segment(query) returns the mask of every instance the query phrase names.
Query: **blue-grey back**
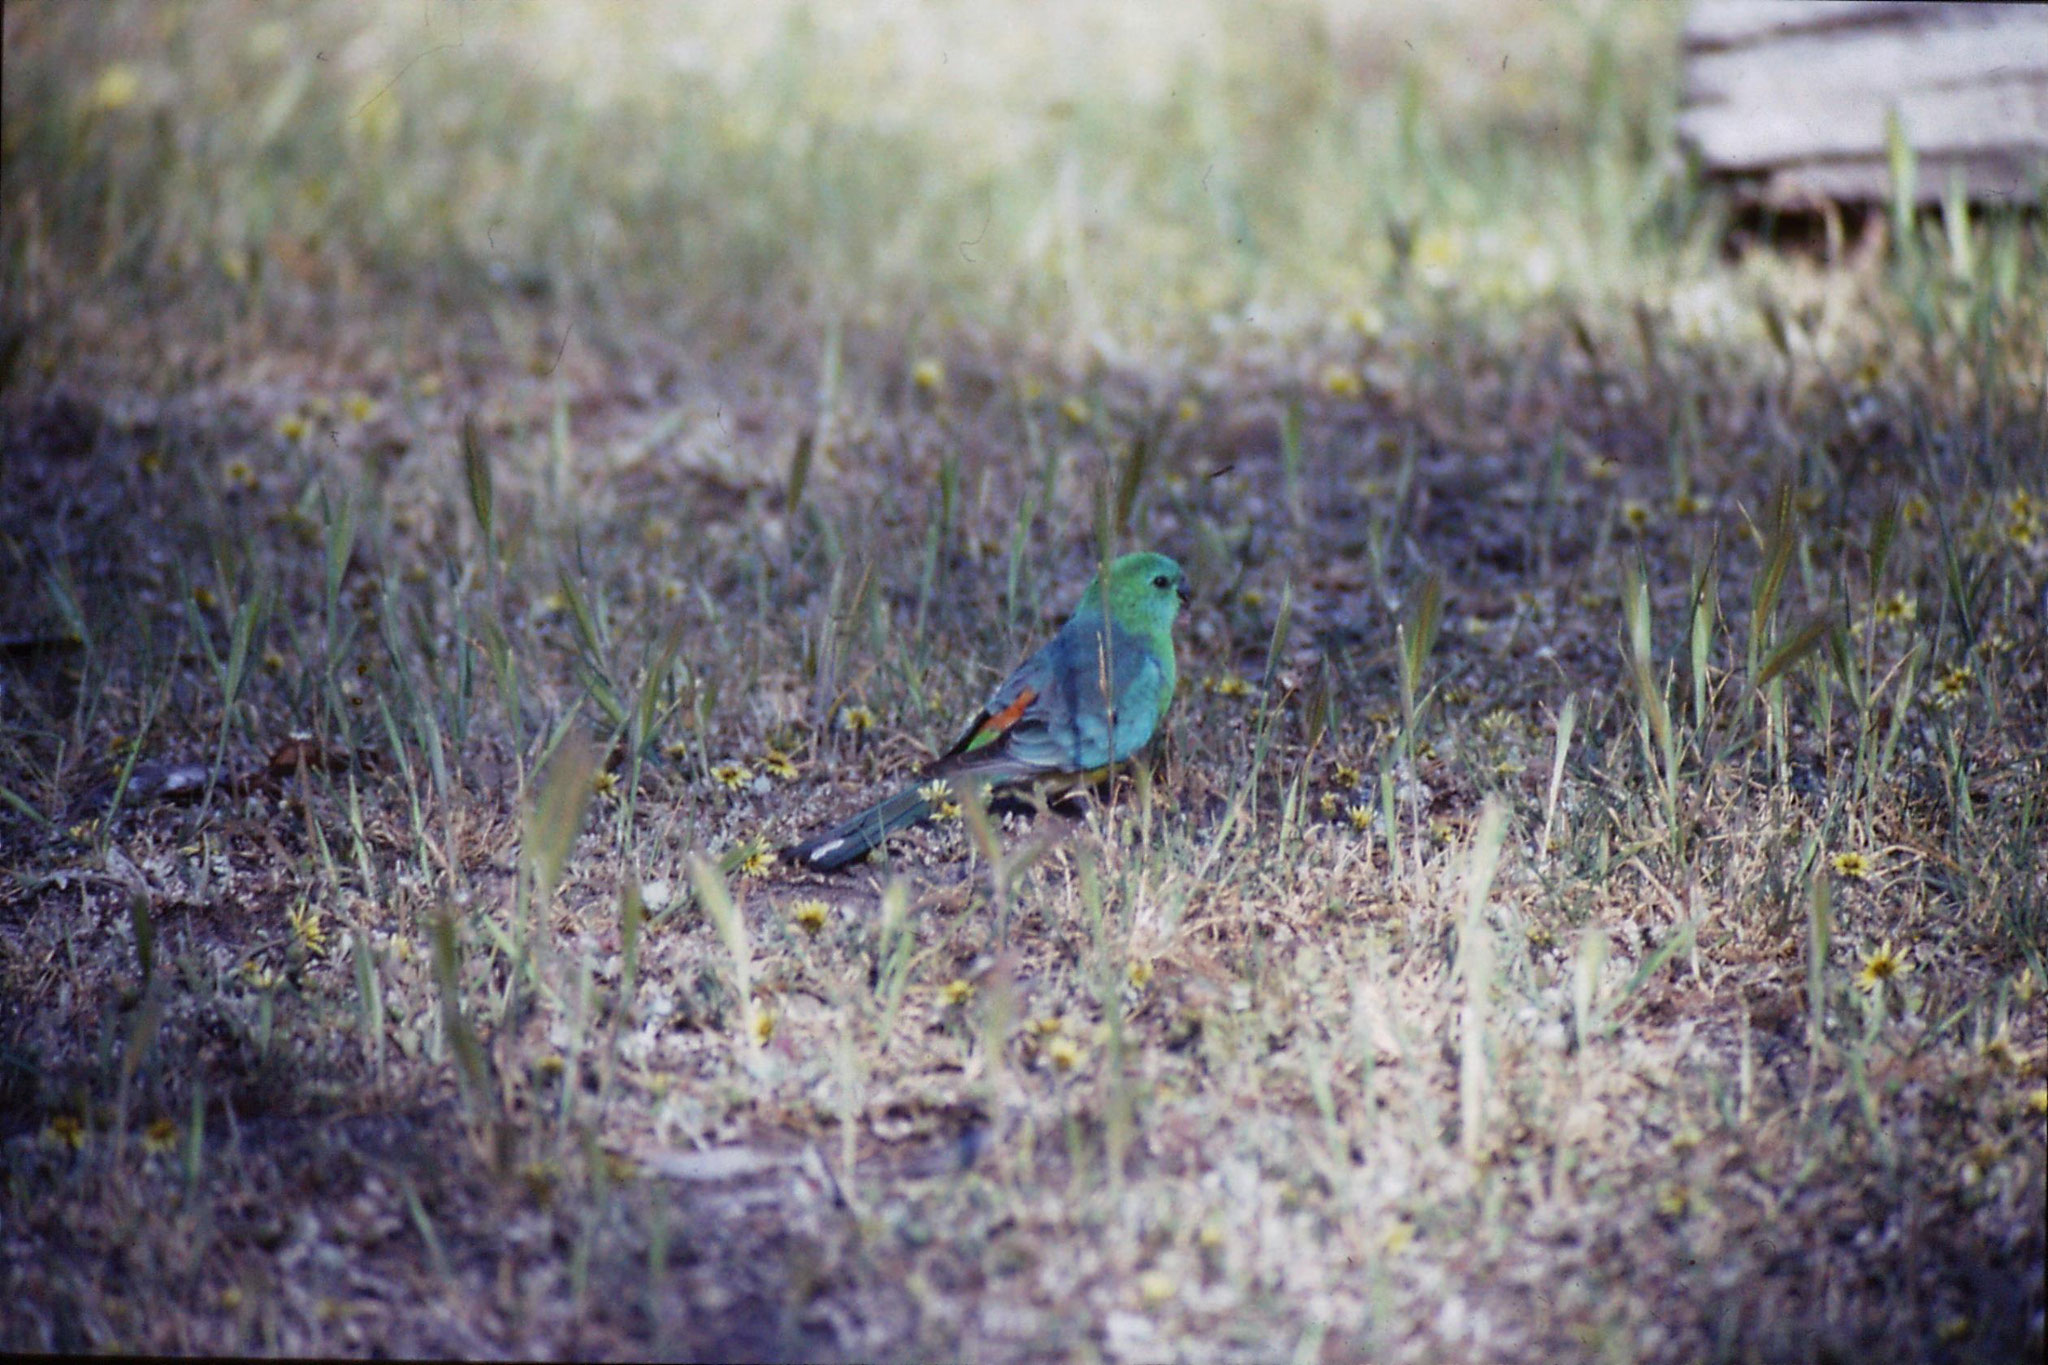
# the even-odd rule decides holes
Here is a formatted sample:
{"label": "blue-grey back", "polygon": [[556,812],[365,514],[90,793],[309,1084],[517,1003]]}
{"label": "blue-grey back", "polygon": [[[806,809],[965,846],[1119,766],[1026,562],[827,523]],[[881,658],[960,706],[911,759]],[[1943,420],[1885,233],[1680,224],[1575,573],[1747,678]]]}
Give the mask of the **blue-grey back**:
{"label": "blue-grey back", "polygon": [[1036,694],[1034,702],[1009,733],[1007,748],[1011,756],[1024,764],[1050,771],[1087,770],[1126,760],[1151,740],[1165,704],[1163,667],[1143,638],[1091,612],[1076,616],[1022,664],[990,698],[986,709],[998,713],[1028,688]]}

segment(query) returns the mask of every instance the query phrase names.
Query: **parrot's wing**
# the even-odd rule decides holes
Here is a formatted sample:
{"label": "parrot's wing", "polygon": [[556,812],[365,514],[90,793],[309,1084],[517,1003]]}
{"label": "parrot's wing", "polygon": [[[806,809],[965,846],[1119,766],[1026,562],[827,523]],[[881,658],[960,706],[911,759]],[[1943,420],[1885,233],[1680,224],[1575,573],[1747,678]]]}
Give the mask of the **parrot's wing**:
{"label": "parrot's wing", "polygon": [[1052,678],[1057,671],[1060,637],[1056,635],[1025,660],[994,690],[954,743],[932,766],[936,768],[996,744],[1029,714],[1040,698],[1050,690]]}
{"label": "parrot's wing", "polygon": [[1069,625],[1024,663],[993,694],[957,744],[927,770],[931,776],[978,774],[999,782],[1039,774],[1088,772],[1124,760],[1151,739],[1165,704],[1165,671],[1158,657],[1137,634],[1114,625],[1104,628],[1098,619]]}

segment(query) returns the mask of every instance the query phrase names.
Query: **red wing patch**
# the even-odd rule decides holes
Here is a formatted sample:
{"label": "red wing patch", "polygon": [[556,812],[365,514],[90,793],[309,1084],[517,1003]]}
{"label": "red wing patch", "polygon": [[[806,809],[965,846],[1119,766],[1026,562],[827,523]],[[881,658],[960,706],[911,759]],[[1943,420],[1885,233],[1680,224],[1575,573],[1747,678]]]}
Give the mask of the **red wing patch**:
{"label": "red wing patch", "polygon": [[1000,711],[990,716],[979,729],[976,737],[984,742],[994,740],[1003,734],[1019,720],[1038,694],[1032,688],[1024,688],[1014,700]]}

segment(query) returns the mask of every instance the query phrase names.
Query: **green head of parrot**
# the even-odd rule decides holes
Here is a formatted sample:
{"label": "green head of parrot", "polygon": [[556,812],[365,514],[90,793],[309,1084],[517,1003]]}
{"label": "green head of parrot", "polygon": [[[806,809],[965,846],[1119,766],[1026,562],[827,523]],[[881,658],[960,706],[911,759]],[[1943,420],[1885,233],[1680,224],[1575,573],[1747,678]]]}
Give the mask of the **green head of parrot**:
{"label": "green head of parrot", "polygon": [[1083,592],[1079,606],[1081,612],[1100,611],[1106,599],[1109,617],[1125,628],[1155,639],[1169,636],[1174,621],[1189,597],[1185,574],[1174,559],[1152,551],[1122,555],[1107,566],[1106,592],[1102,575],[1098,574]]}

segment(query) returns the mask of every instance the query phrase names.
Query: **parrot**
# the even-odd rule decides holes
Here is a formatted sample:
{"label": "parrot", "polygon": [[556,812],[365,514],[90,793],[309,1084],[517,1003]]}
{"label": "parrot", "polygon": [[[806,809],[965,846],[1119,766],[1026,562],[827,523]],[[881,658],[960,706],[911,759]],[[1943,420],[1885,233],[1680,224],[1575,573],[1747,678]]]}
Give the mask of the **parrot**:
{"label": "parrot", "polygon": [[810,839],[782,850],[785,861],[816,871],[835,871],[864,857],[891,834],[930,818],[936,808],[930,788],[934,782],[965,780],[1006,791],[1079,785],[1138,752],[1154,738],[1175,692],[1177,677],[1172,630],[1189,597],[1185,575],[1176,560],[1156,552],[1121,555],[1090,580],[1071,617],[992,692],[957,741],[899,792]]}

